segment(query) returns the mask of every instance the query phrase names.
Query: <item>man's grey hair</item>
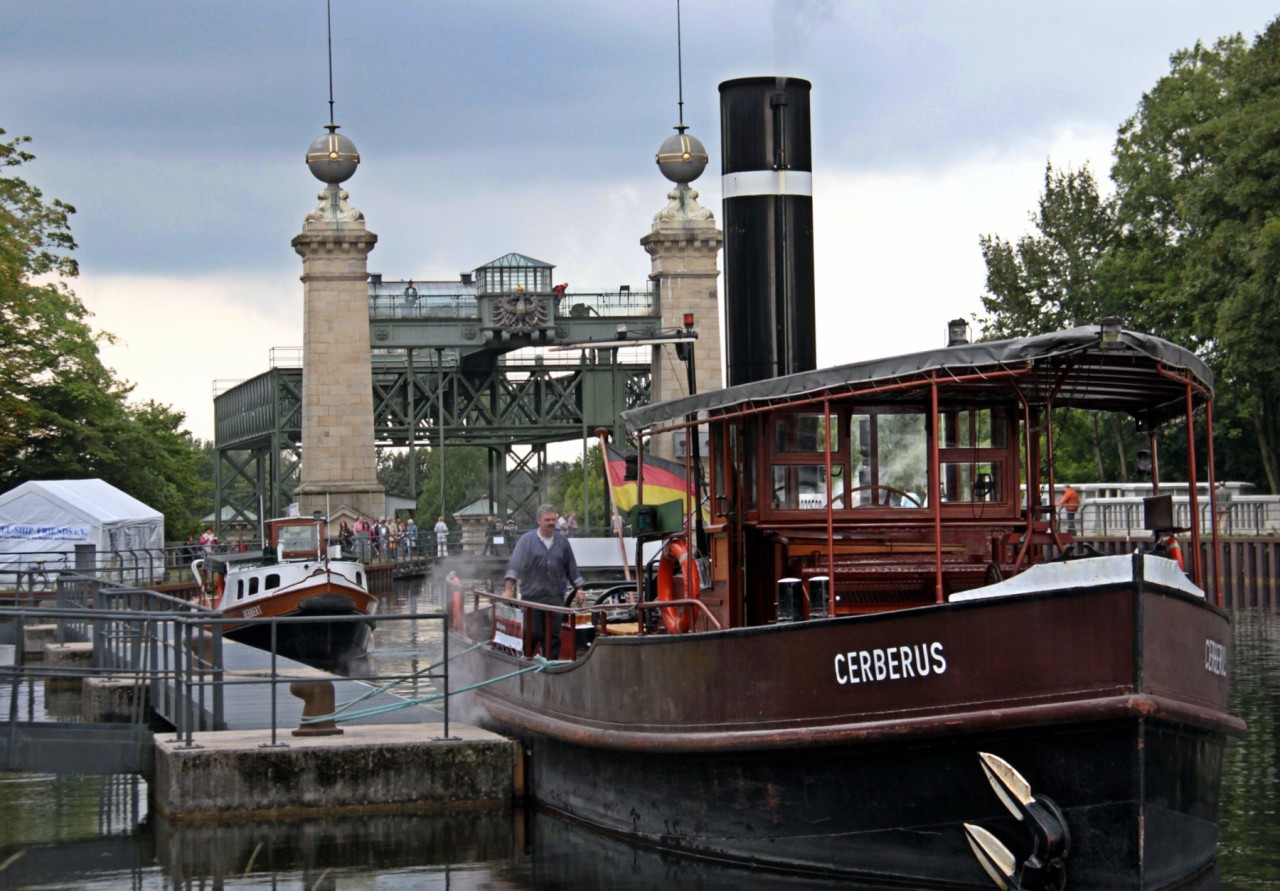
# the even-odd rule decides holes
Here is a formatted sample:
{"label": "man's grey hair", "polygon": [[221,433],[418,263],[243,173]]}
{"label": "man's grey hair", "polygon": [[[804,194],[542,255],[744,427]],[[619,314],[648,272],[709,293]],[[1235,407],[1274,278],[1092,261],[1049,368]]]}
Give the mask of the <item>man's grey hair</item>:
{"label": "man's grey hair", "polygon": [[549,514],[555,513],[558,514],[557,508],[551,504],[543,504],[538,506],[535,512],[536,519],[539,521],[544,517]]}

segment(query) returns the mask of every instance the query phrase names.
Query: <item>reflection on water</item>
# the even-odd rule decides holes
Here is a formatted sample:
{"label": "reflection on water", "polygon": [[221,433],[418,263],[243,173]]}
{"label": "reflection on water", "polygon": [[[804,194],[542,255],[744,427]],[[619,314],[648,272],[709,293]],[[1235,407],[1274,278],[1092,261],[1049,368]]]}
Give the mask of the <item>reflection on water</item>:
{"label": "reflection on water", "polygon": [[[554,818],[505,809],[433,815],[352,817],[269,823],[179,826],[148,816],[146,783],[135,777],[54,777],[0,774],[0,891],[17,888],[160,891],[212,889],[583,889],[611,888],[644,891],[660,885],[709,891],[844,888],[871,890],[874,886],[770,874],[695,861],[629,845]],[[1248,739],[1228,746],[1222,800],[1220,853],[1216,872],[1195,886],[1239,891],[1280,888],[1280,616],[1254,611],[1236,612],[1232,709],[1249,723]],[[440,623],[425,620],[380,628],[375,652],[364,669],[370,674],[404,673],[425,668],[440,652]],[[421,586],[384,595],[384,613],[432,612],[440,607],[433,592]]]}
{"label": "reflection on water", "polygon": [[1247,739],[1226,747],[1220,817],[1219,860],[1224,889],[1280,889],[1280,614],[1256,610],[1239,610],[1232,614],[1234,646],[1230,697],[1231,711],[1248,723]]}

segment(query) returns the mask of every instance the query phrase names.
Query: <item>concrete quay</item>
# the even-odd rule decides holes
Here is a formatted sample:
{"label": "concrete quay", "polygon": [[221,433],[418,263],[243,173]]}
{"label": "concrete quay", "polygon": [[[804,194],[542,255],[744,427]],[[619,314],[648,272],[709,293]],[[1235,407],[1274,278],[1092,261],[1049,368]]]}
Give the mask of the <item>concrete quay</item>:
{"label": "concrete quay", "polygon": [[273,747],[269,731],[253,730],[193,733],[191,748],[184,739],[155,737],[155,777],[151,788],[156,809],[170,821],[204,822],[293,818],[346,813],[401,813],[510,806],[523,788],[522,755],[519,743],[478,728],[450,722],[451,739],[440,739],[444,725],[418,724],[348,725],[341,735],[315,736],[280,735]]}

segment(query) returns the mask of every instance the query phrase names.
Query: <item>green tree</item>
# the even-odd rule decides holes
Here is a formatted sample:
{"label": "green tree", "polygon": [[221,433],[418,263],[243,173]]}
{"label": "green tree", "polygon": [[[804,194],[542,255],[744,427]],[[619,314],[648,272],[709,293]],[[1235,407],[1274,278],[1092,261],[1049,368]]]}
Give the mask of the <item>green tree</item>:
{"label": "green tree", "polygon": [[[100,428],[116,420],[129,389],[115,380],[99,357],[99,344],[110,337],[93,331],[87,321],[90,314],[65,282],[79,271],[69,252],[76,248],[68,224],[74,208],[58,200],[46,201],[40,190],[15,175],[0,176],[0,445],[0,488],[32,479],[71,475],[81,469],[82,456],[101,454]],[[21,148],[28,136],[0,142],[0,166],[13,169],[35,157]]]}
{"label": "green tree", "polygon": [[[1035,222],[1041,234],[1021,239],[1016,247],[997,238],[983,237],[982,248],[988,266],[987,327],[996,336],[1033,333],[1065,325],[1094,323],[1107,314],[1121,316],[1129,326],[1190,346],[1213,367],[1217,377],[1215,421],[1220,475],[1266,482],[1272,492],[1280,492],[1280,342],[1273,333],[1280,329],[1280,76],[1280,23],[1278,19],[1251,45],[1238,35],[1174,53],[1170,72],[1142,97],[1137,112],[1119,127],[1111,173],[1115,197],[1095,202],[1096,186],[1089,180],[1046,172],[1046,189]],[[1122,462],[1131,433],[1119,426],[1092,432],[1096,472],[1111,473],[1105,441],[1111,440]],[[1069,453],[1078,463],[1081,451],[1068,435],[1059,444],[1059,458]],[[1161,446],[1167,455],[1186,449],[1179,436],[1169,436]]]}
{"label": "green tree", "polygon": [[[100,477],[164,513],[170,535],[185,535],[209,505],[208,492],[196,472],[197,446],[181,427],[183,414],[154,403],[131,407],[126,400],[132,389],[103,364],[98,347],[112,337],[89,326],[90,314],[66,282],[78,274],[69,222],[75,208],[58,200],[46,200],[40,190],[16,175],[0,175],[0,490],[34,479]],[[15,169],[35,157],[22,148],[28,136],[0,142],[0,168]]]}
{"label": "green tree", "polygon": [[199,532],[200,519],[212,510],[212,484],[201,477],[202,446],[182,425],[185,420],[184,413],[149,400],[146,404],[126,406],[120,423],[104,432],[106,458],[91,472],[165,514],[166,534],[171,540]]}
{"label": "green tree", "polygon": [[583,486],[583,459],[580,455],[575,461],[558,464],[550,486],[551,502],[566,515],[575,513],[581,528],[585,531],[588,524],[596,528],[608,526],[608,519],[604,473],[599,444],[590,447],[587,454],[587,476],[586,481],[587,503],[584,511]]}
{"label": "green tree", "polygon": [[1143,100],[1137,113],[1121,127],[1112,174],[1117,186],[1117,216],[1124,238],[1108,268],[1113,281],[1124,284],[1155,332],[1192,346],[1213,365],[1218,381],[1217,427],[1223,441],[1242,445],[1251,437],[1255,449],[1232,449],[1219,464],[1226,474],[1266,480],[1271,491],[1280,493],[1280,344],[1273,335],[1280,320],[1276,274],[1280,269],[1280,136],[1276,135],[1280,119],[1280,23],[1277,19],[1250,47],[1240,35],[1219,40],[1212,48],[1200,44],[1172,56],[1171,70]]}
{"label": "green tree", "polygon": [[1118,309],[1099,281],[1098,263],[1115,241],[1116,233],[1111,204],[1101,197],[1096,182],[1087,165],[1078,171],[1058,171],[1050,164],[1045,165],[1044,190],[1031,220],[1039,235],[1024,235],[1014,244],[994,235],[982,235],[979,242],[987,270],[987,294],[982,297],[987,316],[983,323],[988,336],[997,338],[1049,332],[1094,323]]}
{"label": "green tree", "polygon": [[[1118,232],[1111,202],[1101,196],[1096,181],[1087,165],[1078,171],[1058,171],[1049,162],[1044,172],[1044,187],[1036,212],[1029,217],[1038,234],[1023,235],[1015,245],[995,235],[980,236],[980,247],[987,266],[987,294],[982,297],[987,316],[983,323],[987,336],[1000,338],[1042,333],[1097,323],[1103,318],[1121,313],[1114,291],[1104,283],[1104,261],[1117,242]],[[1096,413],[1058,412],[1055,416],[1055,461],[1058,471],[1078,480],[1127,479],[1132,434],[1118,416],[1107,418]]]}
{"label": "green tree", "polygon": [[[441,514],[451,519],[456,511],[489,494],[487,447],[445,447],[444,493],[443,508],[441,502],[440,453],[430,448],[415,449],[418,518],[422,525],[430,527]],[[409,454],[407,450],[388,450],[379,452],[378,479],[388,493],[411,495]]]}

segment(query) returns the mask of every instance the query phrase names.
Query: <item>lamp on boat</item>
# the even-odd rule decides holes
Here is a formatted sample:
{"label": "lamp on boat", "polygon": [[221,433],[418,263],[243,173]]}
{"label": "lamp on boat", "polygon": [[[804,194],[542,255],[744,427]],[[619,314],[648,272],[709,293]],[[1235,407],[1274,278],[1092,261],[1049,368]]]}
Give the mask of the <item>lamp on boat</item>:
{"label": "lamp on boat", "polygon": [[1101,337],[1101,343],[1104,348],[1119,346],[1122,329],[1122,319],[1115,316],[1110,316],[1102,319],[1100,323]]}
{"label": "lamp on boat", "polygon": [[797,578],[782,578],[777,583],[777,592],[776,615],[778,624],[800,621],[803,617],[803,582]]}
{"label": "lamp on boat", "polygon": [[828,608],[830,583],[829,576],[816,576],[809,579],[810,618],[812,619],[828,617]]}
{"label": "lamp on boat", "polygon": [[969,344],[969,327],[967,322],[962,318],[948,321],[948,347]]}
{"label": "lamp on boat", "polygon": [[1136,462],[1137,472],[1144,476],[1150,476],[1153,469],[1152,451],[1148,450],[1140,450],[1136,452]]}
{"label": "lamp on boat", "polygon": [[694,313],[690,312],[683,313],[683,325],[687,333],[693,330],[695,319]]}

